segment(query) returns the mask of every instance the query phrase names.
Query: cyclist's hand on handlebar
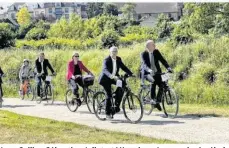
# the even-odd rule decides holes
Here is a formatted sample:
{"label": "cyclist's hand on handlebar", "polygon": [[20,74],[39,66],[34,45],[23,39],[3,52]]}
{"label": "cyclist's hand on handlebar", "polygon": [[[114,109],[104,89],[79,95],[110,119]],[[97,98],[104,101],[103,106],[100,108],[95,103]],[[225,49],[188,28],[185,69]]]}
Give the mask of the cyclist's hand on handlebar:
{"label": "cyclist's hand on handlebar", "polygon": [[173,71],[171,67],[170,67],[167,69],[169,73],[173,73]]}

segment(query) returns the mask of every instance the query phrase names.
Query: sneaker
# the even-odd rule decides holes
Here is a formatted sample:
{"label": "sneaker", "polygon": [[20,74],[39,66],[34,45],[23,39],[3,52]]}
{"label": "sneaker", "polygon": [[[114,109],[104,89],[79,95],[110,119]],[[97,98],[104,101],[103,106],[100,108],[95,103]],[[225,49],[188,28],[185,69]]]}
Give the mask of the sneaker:
{"label": "sneaker", "polygon": [[162,111],[162,109],[159,103],[158,103],[154,106],[160,111]]}
{"label": "sneaker", "polygon": [[106,119],[109,120],[113,119],[114,118],[110,115],[106,115]]}
{"label": "sneaker", "polygon": [[150,104],[155,105],[158,103],[153,99],[151,99],[150,102]]}
{"label": "sneaker", "polygon": [[115,111],[116,113],[120,112],[120,108],[119,107],[115,107]]}

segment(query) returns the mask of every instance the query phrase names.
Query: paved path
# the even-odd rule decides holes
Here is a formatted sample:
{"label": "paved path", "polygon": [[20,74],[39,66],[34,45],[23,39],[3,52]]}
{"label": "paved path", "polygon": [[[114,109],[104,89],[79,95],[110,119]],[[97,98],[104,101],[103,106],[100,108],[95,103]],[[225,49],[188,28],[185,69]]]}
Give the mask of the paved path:
{"label": "paved path", "polygon": [[76,113],[73,113],[68,110],[64,102],[55,102],[54,105],[48,106],[45,104],[36,104],[36,102],[27,101],[23,101],[18,99],[5,99],[2,110],[6,110],[14,112],[19,114],[32,116],[52,119],[60,121],[64,121],[77,123],[89,126],[108,130],[125,132],[130,133],[135,133],[146,136],[163,139],[167,139],[180,142],[201,143],[229,143],[229,118],[205,117],[201,118],[193,116],[181,115],[175,119],[171,119],[163,118],[163,114],[153,114],[149,116],[144,115],[144,116],[141,122],[137,124],[126,123],[123,114],[116,114],[114,120],[108,121],[101,121],[96,118],[95,115],[89,113],[87,109],[86,105],[81,106]]}

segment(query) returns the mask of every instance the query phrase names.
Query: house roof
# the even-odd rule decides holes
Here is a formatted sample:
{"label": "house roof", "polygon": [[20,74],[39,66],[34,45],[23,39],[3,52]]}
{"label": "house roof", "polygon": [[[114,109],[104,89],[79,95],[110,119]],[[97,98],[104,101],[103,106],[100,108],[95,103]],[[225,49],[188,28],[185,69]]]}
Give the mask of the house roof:
{"label": "house roof", "polygon": [[[177,12],[179,11],[179,8],[178,3],[136,3],[136,7],[135,10],[137,14],[152,13],[156,13]],[[119,9],[126,3],[116,3]]]}

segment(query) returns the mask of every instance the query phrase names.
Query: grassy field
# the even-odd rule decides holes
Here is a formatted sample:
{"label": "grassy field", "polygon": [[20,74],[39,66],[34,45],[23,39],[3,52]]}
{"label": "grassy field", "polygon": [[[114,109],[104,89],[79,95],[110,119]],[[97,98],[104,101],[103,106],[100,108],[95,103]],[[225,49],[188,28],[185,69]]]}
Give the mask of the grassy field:
{"label": "grassy field", "polygon": [[162,144],[175,143],[177,142],[167,140],[163,140],[151,138],[146,137],[133,134],[127,134],[119,132],[112,132],[89,127],[72,123],[62,122],[51,120],[45,119],[26,116],[20,115],[6,111],[0,111],[0,130],[2,134],[0,140],[0,144],[14,144],[21,143],[19,144],[36,143],[59,143],[66,144],[64,143],[86,144],[92,144],[94,143],[99,144],[104,143],[102,144],[111,143],[123,143],[127,144],[128,143],[132,144],[137,143],[158,143]]}

